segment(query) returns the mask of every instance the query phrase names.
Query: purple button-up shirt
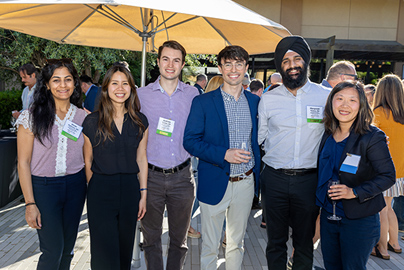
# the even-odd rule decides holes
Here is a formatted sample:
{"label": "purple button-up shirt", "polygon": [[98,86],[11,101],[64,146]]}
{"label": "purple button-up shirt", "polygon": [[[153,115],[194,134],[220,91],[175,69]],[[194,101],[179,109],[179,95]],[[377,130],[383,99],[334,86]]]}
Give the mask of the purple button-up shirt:
{"label": "purple button-up shirt", "polygon": [[[190,156],[188,152],[183,148],[183,139],[184,131],[193,98],[199,94],[198,90],[194,87],[179,81],[176,89],[170,97],[162,88],[159,83],[160,77],[155,82],[148,85],[137,90],[141,106],[141,112],[146,115],[149,123],[149,133],[147,151],[148,162],[154,165],[165,169],[174,167],[186,161]],[[175,121],[174,125],[174,129],[171,137],[164,136],[156,133],[158,122],[160,117]]]}

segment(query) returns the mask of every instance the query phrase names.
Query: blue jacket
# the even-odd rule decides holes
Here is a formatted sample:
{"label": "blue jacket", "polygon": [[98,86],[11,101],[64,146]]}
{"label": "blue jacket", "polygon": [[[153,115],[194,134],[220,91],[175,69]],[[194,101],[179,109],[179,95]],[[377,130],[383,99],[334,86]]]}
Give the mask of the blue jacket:
{"label": "blue jacket", "polygon": [[197,88],[200,95],[204,93],[204,92],[203,88],[198,84],[196,84],[193,86]]}
{"label": "blue jacket", "polygon": [[[220,88],[216,90],[202,95],[197,96],[193,99],[184,134],[183,146],[190,154],[199,157],[197,197],[201,202],[212,205],[217,205],[222,199],[228,186],[230,171],[230,164],[224,159],[226,152],[229,148],[229,139],[228,124],[223,100]],[[260,171],[260,153],[257,139],[258,125],[258,109],[259,97],[247,91],[243,91],[246,97],[249,105],[252,122],[252,148],[255,160],[254,174],[258,176]],[[259,187],[258,178],[256,176],[256,189]]]}
{"label": "blue jacket", "polygon": [[96,109],[96,105],[98,105],[100,93],[101,93],[101,87],[98,87],[94,85],[93,85],[88,89],[88,93],[85,99],[84,104],[84,108],[92,112]]}
{"label": "blue jacket", "polygon": [[[374,126],[370,126],[370,131],[363,135],[357,134],[351,131],[339,163],[340,168],[348,153],[361,156],[356,174],[340,171],[339,176],[341,184],[344,184],[349,187],[354,188],[359,198],[347,200],[347,199],[342,200],[345,215],[350,219],[357,219],[373,215],[379,212],[384,208],[385,204],[384,198],[382,192],[391,187],[395,182],[395,170],[386,141],[386,137],[383,131]],[[324,147],[327,138],[332,135],[326,132],[323,136],[320,144],[319,155]]]}

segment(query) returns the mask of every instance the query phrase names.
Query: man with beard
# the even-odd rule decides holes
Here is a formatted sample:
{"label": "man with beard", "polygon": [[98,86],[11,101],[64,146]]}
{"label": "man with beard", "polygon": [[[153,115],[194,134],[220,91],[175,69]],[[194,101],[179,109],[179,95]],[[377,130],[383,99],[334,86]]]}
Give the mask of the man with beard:
{"label": "man with beard", "polygon": [[311,51],[306,41],[301,36],[290,36],[281,40],[277,46],[275,53],[275,64],[283,79],[283,85],[263,95],[259,107],[259,120],[258,143],[260,144],[265,140],[265,155],[263,159],[265,167],[261,175],[261,181],[262,203],[267,223],[268,244],[266,250],[266,255],[269,269],[281,270],[286,269],[287,257],[287,245],[290,225],[293,232],[293,245],[295,249],[293,269],[312,269],[313,257],[313,244],[312,240],[315,230],[315,223],[319,210],[315,203],[315,195],[317,184],[317,154],[320,140],[324,130],[322,122],[323,112],[329,90],[318,84],[313,83],[308,79],[309,65],[311,57]]}

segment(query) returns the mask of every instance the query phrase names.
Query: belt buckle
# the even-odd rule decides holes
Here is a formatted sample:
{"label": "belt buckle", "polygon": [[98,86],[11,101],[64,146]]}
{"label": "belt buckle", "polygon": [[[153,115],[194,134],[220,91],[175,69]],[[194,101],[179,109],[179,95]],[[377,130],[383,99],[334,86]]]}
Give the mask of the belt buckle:
{"label": "belt buckle", "polygon": [[168,169],[165,169],[163,170],[163,174],[166,176],[173,174],[174,174],[174,169],[172,168]]}
{"label": "belt buckle", "polygon": [[247,178],[242,175],[238,176],[232,178],[236,180],[230,181],[233,182],[238,182],[244,180],[245,178]]}
{"label": "belt buckle", "polygon": [[284,174],[290,176],[296,176],[296,172],[291,170],[286,170],[288,169],[284,170]]}

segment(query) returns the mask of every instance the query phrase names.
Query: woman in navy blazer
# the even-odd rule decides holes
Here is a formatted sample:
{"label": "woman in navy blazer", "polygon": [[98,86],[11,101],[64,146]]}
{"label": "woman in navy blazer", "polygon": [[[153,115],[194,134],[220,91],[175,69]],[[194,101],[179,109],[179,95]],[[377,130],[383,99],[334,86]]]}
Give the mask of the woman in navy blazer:
{"label": "woman in navy blazer", "polygon": [[[319,178],[316,196],[317,204],[322,207],[321,216],[321,245],[325,269],[366,269],[366,264],[372,249],[379,239],[380,233],[380,222],[378,213],[385,205],[382,192],[387,189],[395,183],[395,169],[386,142],[386,136],[381,130],[371,125],[373,118],[373,113],[368,103],[361,83],[344,81],[334,87],[329,96],[325,107],[324,118],[325,133],[320,144],[318,162]],[[332,200],[336,201],[336,214],[342,218],[338,222],[327,218],[333,213]],[[329,188],[328,184],[330,179],[338,179],[340,183]]]}

